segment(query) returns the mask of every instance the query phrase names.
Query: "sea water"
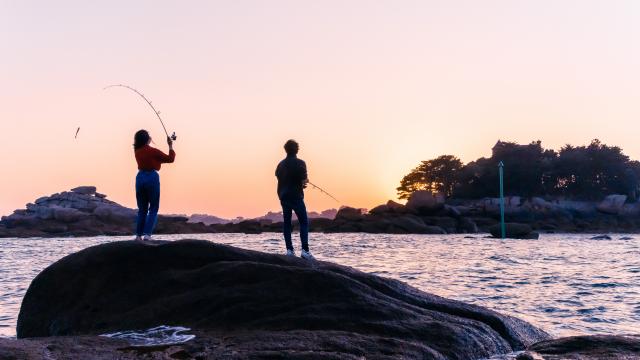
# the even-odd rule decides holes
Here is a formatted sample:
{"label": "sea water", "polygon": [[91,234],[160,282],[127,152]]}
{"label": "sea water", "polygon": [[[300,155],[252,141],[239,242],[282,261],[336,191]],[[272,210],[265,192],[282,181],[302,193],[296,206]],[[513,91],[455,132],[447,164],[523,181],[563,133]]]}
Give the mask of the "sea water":
{"label": "sea water", "polygon": [[[540,327],[555,336],[565,336],[581,334],[612,334],[640,332],[640,235],[611,235],[612,240],[592,240],[593,234],[568,235],[562,234],[542,235],[539,240],[507,240],[489,239],[482,235],[396,235],[374,234],[322,234],[312,233],[310,243],[312,253],[319,259],[354,267],[363,271],[400,280],[429,293],[484,306],[505,314],[513,315]],[[42,270],[60,258],[87,247],[107,242],[129,240],[129,237],[93,237],[89,238],[64,238],[0,239],[0,337],[14,337],[17,317],[22,299],[32,279]],[[173,240],[185,238],[194,238],[272,253],[284,253],[284,243],[279,234],[266,233],[257,235],[233,234],[212,234],[157,236],[156,239]],[[299,244],[294,237],[296,247],[299,255]]]}

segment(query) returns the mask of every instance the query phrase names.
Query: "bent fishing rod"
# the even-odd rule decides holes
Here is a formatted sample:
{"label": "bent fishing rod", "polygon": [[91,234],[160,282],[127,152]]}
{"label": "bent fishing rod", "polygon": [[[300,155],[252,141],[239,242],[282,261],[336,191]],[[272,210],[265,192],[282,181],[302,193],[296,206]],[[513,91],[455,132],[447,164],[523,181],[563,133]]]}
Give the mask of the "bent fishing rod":
{"label": "bent fishing rod", "polygon": [[313,188],[330,197],[334,200],[340,204],[340,201],[329,193],[323,189],[312,183],[308,181],[306,182],[313,187]]}
{"label": "bent fishing rod", "polygon": [[158,110],[153,106],[152,102],[145,97],[146,96],[134,88],[127,85],[121,84],[113,84],[115,85],[110,85],[103,88],[104,90],[115,87],[122,87],[130,90],[134,92],[140,96],[152,109],[159,120],[167,137],[172,139],[174,141],[178,139],[174,131],[170,137],[167,130]]}

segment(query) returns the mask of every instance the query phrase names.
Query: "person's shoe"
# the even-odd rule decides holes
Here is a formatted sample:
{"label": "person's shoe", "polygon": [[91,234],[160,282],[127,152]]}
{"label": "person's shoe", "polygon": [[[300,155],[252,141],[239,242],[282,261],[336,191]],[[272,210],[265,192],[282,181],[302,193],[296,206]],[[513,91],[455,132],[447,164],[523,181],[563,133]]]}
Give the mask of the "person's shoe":
{"label": "person's shoe", "polygon": [[301,258],[308,260],[315,260],[315,258],[309,251],[303,250],[302,250],[301,254]]}
{"label": "person's shoe", "polygon": [[143,240],[141,236],[139,236],[139,235],[135,237],[134,241],[141,241]]}
{"label": "person's shoe", "polygon": [[292,256],[294,257],[296,256],[294,250],[292,249],[287,249],[286,255],[288,256]]}
{"label": "person's shoe", "polygon": [[144,241],[150,241],[152,240],[151,235],[144,235],[143,240]]}

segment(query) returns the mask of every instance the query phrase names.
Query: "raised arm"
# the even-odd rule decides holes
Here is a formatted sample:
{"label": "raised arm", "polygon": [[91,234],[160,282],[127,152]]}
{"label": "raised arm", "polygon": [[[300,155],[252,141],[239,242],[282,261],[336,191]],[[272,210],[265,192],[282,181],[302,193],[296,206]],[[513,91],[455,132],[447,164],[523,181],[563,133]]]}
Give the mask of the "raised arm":
{"label": "raised arm", "polygon": [[176,154],[174,150],[173,149],[173,143],[172,139],[168,137],[167,142],[169,146],[169,153],[168,155],[162,152],[161,150],[155,149],[155,153],[156,159],[162,163],[173,163],[175,159]]}

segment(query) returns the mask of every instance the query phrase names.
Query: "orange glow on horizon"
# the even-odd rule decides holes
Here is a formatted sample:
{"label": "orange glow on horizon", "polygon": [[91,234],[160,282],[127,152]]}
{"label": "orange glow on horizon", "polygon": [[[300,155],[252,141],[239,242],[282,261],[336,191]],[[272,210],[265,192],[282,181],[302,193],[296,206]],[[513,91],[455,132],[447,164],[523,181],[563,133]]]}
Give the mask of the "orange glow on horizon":
{"label": "orange glow on horizon", "polygon": [[[63,191],[79,185],[95,185],[112,200],[134,208],[135,163],[131,146],[134,131],[148,128],[160,149],[166,150],[162,128],[144,101],[125,91],[102,91],[103,86],[122,82],[140,89],[160,110],[168,128],[178,134],[176,163],[162,166],[161,213],[207,213],[222,217],[259,216],[270,210],[279,211],[274,170],[283,153],[282,144],[291,137],[301,142],[300,157],[308,163],[310,179],[350,206],[369,208],[395,198],[400,178],[422,161],[443,154],[454,154],[466,162],[488,155],[497,139],[526,143],[540,139],[545,147],[556,149],[567,143],[584,144],[594,138],[622,147],[631,158],[640,159],[638,90],[640,50],[639,3],[629,0],[612,3],[589,1],[556,3],[493,1],[340,2],[248,1],[231,2],[198,2],[187,5],[171,2],[154,2],[153,6],[120,2],[104,5],[74,2],[72,7],[26,1],[0,5],[1,61],[0,116],[2,175],[0,179],[0,214],[8,214],[41,196]],[[310,188],[306,191],[308,209],[318,211],[339,206],[333,200]]]}

